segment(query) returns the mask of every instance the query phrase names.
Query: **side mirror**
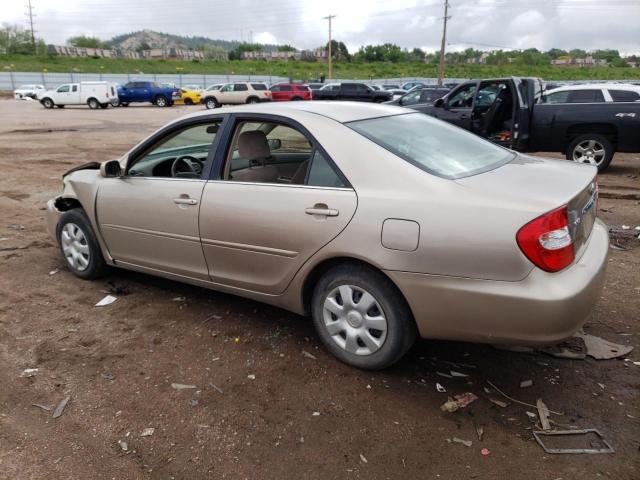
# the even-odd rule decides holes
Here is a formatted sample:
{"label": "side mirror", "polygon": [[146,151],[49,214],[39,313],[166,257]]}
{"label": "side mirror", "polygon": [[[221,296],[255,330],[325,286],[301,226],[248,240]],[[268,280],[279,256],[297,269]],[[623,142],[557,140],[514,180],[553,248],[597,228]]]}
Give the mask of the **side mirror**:
{"label": "side mirror", "polygon": [[100,168],[100,172],[102,177],[108,178],[121,177],[122,175],[122,170],[119,161],[115,160],[112,160],[101,163]]}
{"label": "side mirror", "polygon": [[434,103],[434,107],[439,108],[443,108],[445,107],[445,103],[444,98],[438,98]]}
{"label": "side mirror", "polygon": [[268,144],[271,151],[277,150],[281,148],[282,144],[281,140],[277,138],[271,138],[273,139],[268,139]]}

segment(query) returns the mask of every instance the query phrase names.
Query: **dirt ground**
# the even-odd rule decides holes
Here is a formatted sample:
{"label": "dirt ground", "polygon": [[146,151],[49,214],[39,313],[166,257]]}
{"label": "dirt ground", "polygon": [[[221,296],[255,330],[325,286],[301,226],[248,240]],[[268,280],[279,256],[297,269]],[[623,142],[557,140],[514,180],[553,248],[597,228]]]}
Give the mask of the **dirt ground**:
{"label": "dirt ground", "polygon": [[[160,125],[201,107],[160,108],[145,106],[93,111],[83,108],[45,110],[35,102],[0,100],[0,435],[0,479],[171,479],[229,478],[266,479],[300,478],[321,479],[616,479],[640,479],[640,367],[629,361],[565,360],[541,354],[514,353],[483,345],[421,340],[396,367],[377,373],[359,371],[339,363],[321,348],[310,321],[281,310],[239,298],[136,273],[114,270],[106,280],[90,282],[75,278],[65,269],[60,253],[45,229],[44,203],[60,191],[62,173],[80,163],[117,157]],[[628,359],[640,361],[640,247],[635,237],[610,253],[605,291],[584,330],[615,342],[636,347]],[[597,428],[616,450],[614,454],[584,455],[546,455],[531,436],[535,423],[526,414],[535,410],[504,398],[494,390],[484,391],[488,381],[518,400],[533,404],[541,397],[550,409],[565,414],[551,417],[561,427]],[[610,225],[640,226],[640,155],[617,155],[609,171],[599,178],[603,193],[598,214]],[[439,408],[449,395],[473,391],[480,399],[456,413],[444,413]],[[107,280],[131,291],[106,308],[93,307],[105,294]],[[70,400],[60,418],[34,404],[51,407],[70,395]],[[445,378],[436,374],[454,369],[469,377]],[[26,368],[38,368],[36,376],[21,377]],[[173,389],[171,383],[194,385],[194,389]],[[489,402],[489,398],[507,401],[506,409]],[[449,440],[455,438],[473,441],[470,447]],[[531,379],[534,386],[522,389],[519,382]],[[145,428],[155,428],[152,436],[140,436]],[[447,393],[436,392],[436,381],[446,388]],[[480,441],[475,428],[485,431]]]}

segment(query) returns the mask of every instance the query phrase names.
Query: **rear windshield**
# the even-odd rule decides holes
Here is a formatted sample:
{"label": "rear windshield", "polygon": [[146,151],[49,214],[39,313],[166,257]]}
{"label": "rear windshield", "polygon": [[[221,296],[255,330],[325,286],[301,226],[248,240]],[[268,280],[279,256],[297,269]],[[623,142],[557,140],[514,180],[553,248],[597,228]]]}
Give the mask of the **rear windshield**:
{"label": "rear windshield", "polygon": [[266,85],[258,83],[253,83],[251,84],[255,91],[256,90],[267,90],[267,89]]}
{"label": "rear windshield", "polygon": [[411,113],[350,122],[346,123],[349,127],[401,158],[430,173],[446,178],[454,179],[469,176],[491,170],[513,159],[515,154],[471,133],[421,113]]}

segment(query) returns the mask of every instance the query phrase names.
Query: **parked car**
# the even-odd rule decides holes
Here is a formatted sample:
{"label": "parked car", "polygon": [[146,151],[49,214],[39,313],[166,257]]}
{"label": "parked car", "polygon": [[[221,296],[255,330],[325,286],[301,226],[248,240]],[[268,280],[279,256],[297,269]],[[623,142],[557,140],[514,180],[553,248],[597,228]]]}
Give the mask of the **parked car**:
{"label": "parked car", "polygon": [[379,103],[391,100],[393,96],[392,92],[384,91],[377,91],[363,83],[347,82],[335,83],[328,84],[319,90],[315,91],[313,96],[314,100],[347,100],[369,102],[375,102]]}
{"label": "parked car", "polygon": [[33,99],[37,98],[38,93],[45,90],[45,87],[42,85],[31,84],[27,85],[23,85],[14,90],[14,98],[17,99],[31,98]]}
{"label": "parked car", "polygon": [[544,103],[591,103],[614,102],[620,103],[635,102],[640,102],[640,86],[628,84],[616,83],[605,83],[601,84],[591,84],[567,85],[545,90],[541,100]]}
{"label": "parked car", "polygon": [[199,91],[191,90],[185,87],[180,89],[181,97],[173,102],[176,104],[190,105],[199,104],[201,100],[201,94]]}
{"label": "parked car", "polygon": [[126,107],[131,103],[151,103],[161,107],[168,107],[173,105],[175,101],[181,98],[180,88],[170,86],[162,87],[152,81],[132,81],[118,88],[119,105]]}
{"label": "parked car", "polygon": [[183,88],[200,93],[203,91],[203,87],[201,85],[195,84],[187,84],[189,85],[184,85]]}
{"label": "parked car", "polygon": [[[602,88],[598,86],[554,93],[550,101],[548,91],[543,98],[542,81],[537,78],[512,78],[467,81],[452,90],[444,97],[421,110],[428,114],[466,129],[501,145],[521,151],[547,151],[564,153],[567,159],[596,166],[601,171],[607,168],[616,152],[640,152],[640,102],[607,102]],[[624,98],[630,98],[634,93],[630,91],[623,91]]]}
{"label": "parked car", "polygon": [[392,93],[392,100],[396,100],[403,96],[407,94],[408,92],[402,89],[389,89],[385,91]]}
{"label": "parked car", "polygon": [[204,90],[208,92],[211,91],[215,91],[219,90],[226,84],[222,83],[219,83],[221,84],[215,84],[211,85]]}
{"label": "parked car", "polygon": [[328,350],[347,364],[369,369],[383,368],[396,362],[411,346],[416,335],[427,338],[513,344],[537,344],[561,341],[580,328],[601,295],[608,249],[608,228],[596,218],[597,191],[594,167],[515,153],[426,115],[399,107],[349,102],[292,102],[204,111],[171,122],[116,160],[77,167],[63,177],[64,191],[47,203],[46,218],[67,267],[77,277],[94,280],[112,266],[153,274],[261,301],[312,317],[319,335]]}
{"label": "parked car", "polygon": [[401,106],[411,108],[415,110],[423,112],[428,107],[432,106],[436,100],[442,97],[448,93],[450,89],[444,88],[424,88],[416,87],[409,92],[402,96],[389,102],[384,102],[388,104]]}
{"label": "parked car", "polygon": [[396,84],[382,84],[383,88],[387,90],[394,90],[401,89],[400,85]]}
{"label": "parked car", "polygon": [[37,98],[45,108],[53,108],[54,106],[62,108],[68,105],[88,105],[90,109],[106,108],[110,105],[115,106],[118,104],[118,97],[116,85],[110,82],[104,81],[96,81],[94,82],[85,82],[65,84],[61,85],[53,90],[42,90],[38,92]]}
{"label": "parked car", "polygon": [[312,100],[312,91],[307,85],[286,83],[278,83],[280,84],[275,84],[270,87],[271,95],[273,101],[289,101]]}
{"label": "parked car", "polygon": [[237,104],[267,102],[271,100],[271,92],[264,83],[254,82],[237,82],[227,84],[218,90],[204,92],[200,101],[209,109],[216,108],[226,104]]}
{"label": "parked car", "polygon": [[323,83],[308,83],[307,86],[313,91],[321,89],[325,84]]}
{"label": "parked car", "polygon": [[401,89],[408,91],[417,86],[424,86],[426,85],[422,82],[418,81],[410,81],[402,84]]}

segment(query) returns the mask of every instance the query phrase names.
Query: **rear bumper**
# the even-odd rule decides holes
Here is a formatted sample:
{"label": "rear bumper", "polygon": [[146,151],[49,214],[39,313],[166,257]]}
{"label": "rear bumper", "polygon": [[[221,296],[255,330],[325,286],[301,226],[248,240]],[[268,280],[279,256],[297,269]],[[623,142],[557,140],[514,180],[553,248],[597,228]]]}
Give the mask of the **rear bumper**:
{"label": "rear bumper", "polygon": [[386,272],[404,294],[414,315],[421,337],[432,338],[489,343],[518,344],[546,344],[560,341],[570,336],[583,325],[600,296],[604,280],[609,241],[607,227],[598,219],[580,259],[562,272],[548,273],[536,268],[523,280],[514,282],[494,281],[390,271]]}

